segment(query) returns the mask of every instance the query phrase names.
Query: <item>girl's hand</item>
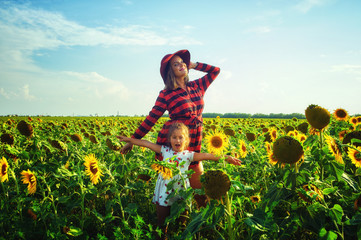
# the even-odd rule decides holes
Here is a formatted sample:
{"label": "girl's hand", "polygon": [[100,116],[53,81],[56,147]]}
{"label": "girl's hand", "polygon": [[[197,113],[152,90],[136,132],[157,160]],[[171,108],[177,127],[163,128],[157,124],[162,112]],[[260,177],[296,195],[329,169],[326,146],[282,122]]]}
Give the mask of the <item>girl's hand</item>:
{"label": "girl's hand", "polygon": [[115,136],[122,142],[128,142],[129,143],[130,142],[130,138],[124,136],[118,135],[120,136]]}
{"label": "girl's hand", "polygon": [[241,165],[242,162],[240,162],[242,161],[238,159],[230,156],[227,156],[225,160],[226,161],[231,164],[235,165],[239,165],[237,166]]}
{"label": "girl's hand", "polygon": [[122,142],[127,142],[127,144],[126,144],[122,147],[120,151],[122,154],[126,154],[132,150],[133,146],[133,144],[131,142],[131,138],[130,138],[123,136],[117,136],[118,139]]}

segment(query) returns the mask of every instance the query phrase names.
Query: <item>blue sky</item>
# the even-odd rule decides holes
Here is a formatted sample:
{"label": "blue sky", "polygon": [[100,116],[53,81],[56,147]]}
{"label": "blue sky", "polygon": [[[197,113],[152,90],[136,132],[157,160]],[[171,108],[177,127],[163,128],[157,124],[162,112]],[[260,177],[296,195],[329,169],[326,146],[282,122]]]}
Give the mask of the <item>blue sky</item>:
{"label": "blue sky", "polygon": [[[205,97],[205,112],[230,113],[303,113],[309,104],[317,104],[332,112],[338,108],[343,108],[351,114],[361,113],[361,1],[355,0],[327,0],[211,1],[207,0],[189,1],[109,0],[76,0],[0,1],[0,115],[14,114],[27,115],[145,115],[150,111],[160,91],[164,86],[159,73],[160,60],[164,55],[182,49],[188,49],[191,53],[191,60],[219,66],[222,72],[208,90]],[[191,69],[190,78],[194,79],[203,75]]]}

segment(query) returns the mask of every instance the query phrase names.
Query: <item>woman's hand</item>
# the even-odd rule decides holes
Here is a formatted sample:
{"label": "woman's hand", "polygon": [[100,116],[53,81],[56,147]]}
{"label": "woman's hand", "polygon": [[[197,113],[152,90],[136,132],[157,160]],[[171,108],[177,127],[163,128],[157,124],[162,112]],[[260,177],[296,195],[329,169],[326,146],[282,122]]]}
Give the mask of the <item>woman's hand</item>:
{"label": "woman's hand", "polygon": [[189,69],[194,69],[197,65],[197,63],[190,62],[189,67]]}
{"label": "woman's hand", "polygon": [[231,164],[235,165],[239,165],[237,166],[241,165],[242,161],[241,163],[241,160],[238,159],[230,156],[226,156],[225,161],[226,161]]}

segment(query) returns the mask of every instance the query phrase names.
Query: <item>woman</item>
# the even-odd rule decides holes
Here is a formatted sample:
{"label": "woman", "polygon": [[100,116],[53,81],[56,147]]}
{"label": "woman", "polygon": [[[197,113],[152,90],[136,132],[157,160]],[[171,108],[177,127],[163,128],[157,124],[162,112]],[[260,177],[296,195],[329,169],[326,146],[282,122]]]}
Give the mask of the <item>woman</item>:
{"label": "woman", "polygon": [[[166,88],[160,92],[154,106],[146,118],[131,137],[140,139],[146,135],[167,109],[169,113],[170,120],[165,123],[158,135],[157,144],[166,145],[168,130],[171,125],[176,122],[181,122],[188,126],[190,133],[190,142],[188,150],[191,151],[200,152],[201,148],[202,132],[202,114],[204,107],[203,97],[208,87],[218,75],[220,71],[220,68],[202,63],[194,63],[190,61],[190,54],[188,50],[181,50],[172,54],[168,54],[161,59],[160,73],[163,79]],[[192,188],[201,188],[200,176],[203,172],[203,166],[201,162],[192,162],[189,168],[194,170],[195,172],[190,179],[190,184]],[[200,71],[207,72],[207,74],[201,78],[197,79],[193,81],[189,81],[188,73],[191,68]],[[134,146],[130,143],[126,143],[121,150],[122,155],[128,153]],[[199,206],[205,206],[205,196],[194,196]],[[157,154],[156,158],[160,160],[161,156]]]}

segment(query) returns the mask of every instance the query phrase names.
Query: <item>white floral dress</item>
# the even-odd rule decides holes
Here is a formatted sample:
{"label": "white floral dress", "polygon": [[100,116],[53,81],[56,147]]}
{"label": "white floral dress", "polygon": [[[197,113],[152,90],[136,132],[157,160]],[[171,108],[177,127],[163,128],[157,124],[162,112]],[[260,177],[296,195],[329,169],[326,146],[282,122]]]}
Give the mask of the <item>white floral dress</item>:
{"label": "white floral dress", "polygon": [[[153,203],[157,204],[161,206],[170,206],[181,197],[177,196],[167,199],[170,193],[176,189],[180,189],[183,188],[183,181],[179,173],[172,178],[168,180],[163,178],[160,173],[157,180],[153,197]],[[186,162],[180,168],[181,173],[183,174],[187,171],[189,166],[193,159],[194,152],[191,152],[187,150],[180,152],[175,152],[170,148],[166,146],[162,146],[161,151],[161,155],[163,156],[163,160],[168,162],[172,161],[177,163],[177,166],[184,162]],[[172,189],[168,190],[167,189],[168,184],[175,179],[176,181],[174,184]],[[189,179],[184,175],[185,180],[187,189],[190,186]],[[173,161],[171,158],[176,155],[176,159],[175,157]]]}

